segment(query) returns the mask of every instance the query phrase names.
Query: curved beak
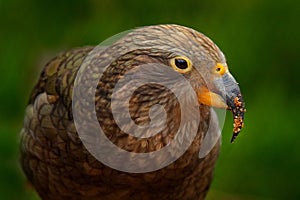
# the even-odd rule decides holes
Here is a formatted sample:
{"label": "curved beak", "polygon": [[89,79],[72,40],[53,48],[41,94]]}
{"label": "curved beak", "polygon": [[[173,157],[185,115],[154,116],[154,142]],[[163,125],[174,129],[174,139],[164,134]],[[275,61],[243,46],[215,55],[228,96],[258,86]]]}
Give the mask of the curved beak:
{"label": "curved beak", "polygon": [[244,114],[246,110],[242,95],[239,87],[233,76],[227,71],[222,77],[216,78],[213,84],[210,89],[204,88],[204,87],[199,90],[198,95],[199,102],[210,106],[227,109],[231,111],[233,115],[234,125],[233,131],[233,135],[231,139],[232,143],[238,135],[240,131],[244,125]]}

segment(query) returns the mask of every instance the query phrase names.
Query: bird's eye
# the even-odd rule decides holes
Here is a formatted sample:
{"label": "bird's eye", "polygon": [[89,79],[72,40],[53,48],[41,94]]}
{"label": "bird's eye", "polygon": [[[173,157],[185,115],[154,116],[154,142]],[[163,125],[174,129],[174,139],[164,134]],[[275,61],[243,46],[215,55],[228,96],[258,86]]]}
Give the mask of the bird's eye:
{"label": "bird's eye", "polygon": [[178,67],[180,69],[184,70],[184,69],[188,68],[188,64],[186,60],[184,59],[182,59],[178,58],[180,59],[175,59],[175,63],[176,67]]}
{"label": "bird's eye", "polygon": [[180,73],[185,73],[191,70],[192,66],[192,63],[191,62],[187,57],[183,56],[178,56],[176,57],[171,59],[170,63],[174,70]]}

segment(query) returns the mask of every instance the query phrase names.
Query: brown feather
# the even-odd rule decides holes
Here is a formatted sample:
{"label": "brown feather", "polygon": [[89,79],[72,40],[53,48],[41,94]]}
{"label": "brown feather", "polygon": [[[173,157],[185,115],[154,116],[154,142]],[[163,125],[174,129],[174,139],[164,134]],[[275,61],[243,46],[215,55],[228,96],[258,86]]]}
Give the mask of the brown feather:
{"label": "brown feather", "polygon": [[[26,175],[39,194],[42,199],[117,199],[204,199],[211,183],[214,166],[218,155],[219,147],[219,141],[206,157],[199,159],[198,154],[203,138],[207,131],[210,117],[210,108],[201,104],[199,108],[201,119],[197,135],[188,150],[177,160],[166,167],[156,171],[145,173],[127,173],[112,169],[95,159],[86,149],[79,138],[74,124],[72,110],[72,91],[76,75],[81,64],[93,47],[86,47],[73,50],[59,55],[48,63],[41,74],[40,78],[31,95],[26,111],[21,142],[21,164]],[[168,127],[158,134],[149,138],[143,139],[136,138],[121,131],[116,124],[112,116],[110,108],[109,97],[115,84],[127,70],[144,63],[154,62],[166,64],[170,54],[164,54],[153,47],[152,51],[145,49],[129,53],[110,65],[97,87],[95,103],[99,122],[102,126],[107,137],[116,145],[130,152],[151,152],[162,148],[172,140],[177,129],[181,116],[178,103],[172,92],[157,85],[147,85],[139,88],[130,100],[130,112],[134,121],[138,124],[144,125],[149,123],[149,110],[154,104],[161,103],[168,112]],[[214,59],[220,59],[217,47],[209,40],[201,34],[189,31],[185,28],[178,28],[168,25],[146,29],[150,32],[171,29],[177,29],[172,34],[182,30],[183,35],[178,38],[178,43],[182,44],[182,38],[193,43],[200,42],[205,43],[204,50],[212,53]],[[169,41],[162,39],[159,41],[153,41],[153,45],[168,46]],[[114,51],[107,50],[108,55]],[[89,115],[89,113],[82,113],[82,115]],[[135,32],[131,34],[139,34]],[[172,40],[171,36],[168,40]]]}

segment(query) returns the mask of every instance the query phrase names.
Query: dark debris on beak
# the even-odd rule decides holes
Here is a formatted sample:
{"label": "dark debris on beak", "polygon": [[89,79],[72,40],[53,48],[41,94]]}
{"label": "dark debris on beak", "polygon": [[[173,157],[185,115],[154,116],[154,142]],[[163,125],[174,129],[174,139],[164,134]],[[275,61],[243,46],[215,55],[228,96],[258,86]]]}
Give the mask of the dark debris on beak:
{"label": "dark debris on beak", "polygon": [[235,138],[237,137],[244,125],[244,114],[246,111],[244,102],[241,94],[239,90],[235,90],[234,92],[236,96],[232,98],[228,98],[227,101],[228,108],[233,114],[234,123],[233,126],[234,126],[233,130],[233,134],[231,139],[231,143],[234,142]]}

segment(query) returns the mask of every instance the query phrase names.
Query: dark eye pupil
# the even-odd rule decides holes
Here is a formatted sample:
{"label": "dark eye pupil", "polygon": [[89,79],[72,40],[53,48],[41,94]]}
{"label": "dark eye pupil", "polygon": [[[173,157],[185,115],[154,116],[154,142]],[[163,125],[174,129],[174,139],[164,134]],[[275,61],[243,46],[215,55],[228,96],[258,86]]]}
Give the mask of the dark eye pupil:
{"label": "dark eye pupil", "polygon": [[180,69],[187,69],[188,68],[188,64],[186,60],[182,59],[175,59],[175,65]]}

